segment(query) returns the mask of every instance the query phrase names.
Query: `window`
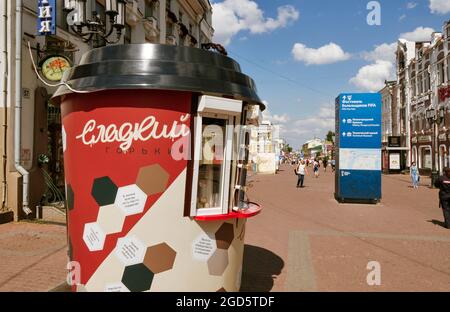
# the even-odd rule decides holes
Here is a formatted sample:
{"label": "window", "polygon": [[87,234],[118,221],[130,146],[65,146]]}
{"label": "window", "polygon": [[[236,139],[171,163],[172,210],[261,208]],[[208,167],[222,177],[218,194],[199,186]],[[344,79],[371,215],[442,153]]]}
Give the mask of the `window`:
{"label": "window", "polygon": [[419,74],[417,79],[418,81],[418,94],[422,94],[423,92],[422,74]]}
{"label": "window", "polygon": [[173,23],[171,22],[166,22],[166,35],[169,36],[173,35]]}
{"label": "window", "polygon": [[[239,121],[240,112],[237,111],[242,109],[242,102],[233,100],[205,96],[200,99],[198,116],[195,119],[195,129],[194,134],[195,138],[194,149],[192,192],[190,203],[191,216],[223,215],[228,213],[233,205],[232,196],[235,182],[232,177],[235,176],[236,164],[231,160],[234,156],[233,152],[239,142],[239,137],[235,135],[235,126]],[[233,106],[235,102],[235,110],[229,111],[221,111],[217,109],[217,103],[221,104],[224,109],[229,109],[230,100]],[[207,106],[214,101],[213,106]]]}
{"label": "window", "polygon": [[67,31],[69,30],[69,27],[67,22],[67,18],[68,12],[64,10],[63,11],[64,4],[63,0],[57,0],[56,5],[57,6],[56,23],[57,27]]}
{"label": "window", "polygon": [[427,71],[425,73],[425,90],[423,91],[428,92],[430,89],[431,82],[430,78],[430,74],[427,69]]}
{"label": "window", "polygon": [[207,113],[202,113],[196,120],[196,139],[194,167],[194,175],[197,181],[192,181],[196,186],[196,197],[191,199],[191,203],[195,202],[195,207],[190,207],[196,209],[196,215],[215,215],[226,214],[228,211],[230,166],[233,136],[233,119],[227,115],[223,115]]}
{"label": "window", "polygon": [[154,16],[155,6],[155,2],[151,0],[146,0],[145,3],[145,17],[156,17]]}
{"label": "window", "polygon": [[450,81],[450,55],[447,59],[447,81]]}
{"label": "window", "polygon": [[425,148],[421,148],[421,158],[422,162],[421,164],[421,168],[427,169],[431,169],[432,168],[431,149],[432,148],[427,147],[423,147]]}
{"label": "window", "polygon": [[199,160],[199,165],[197,199],[197,209],[220,208],[224,189],[223,185],[224,169],[224,155],[225,139],[224,134],[226,133],[227,119],[211,118],[202,118],[202,141],[201,146],[203,154],[201,160]]}
{"label": "window", "polygon": [[[95,10],[96,12],[99,16],[100,20],[104,21],[105,22],[106,21],[105,6],[98,2],[96,2],[95,6]],[[93,41],[94,48],[97,47],[101,47],[106,45],[106,41],[100,36],[96,35],[93,37],[95,38]]]}
{"label": "window", "polygon": [[443,60],[437,64],[438,76],[438,83],[439,85],[444,83],[444,64]]}

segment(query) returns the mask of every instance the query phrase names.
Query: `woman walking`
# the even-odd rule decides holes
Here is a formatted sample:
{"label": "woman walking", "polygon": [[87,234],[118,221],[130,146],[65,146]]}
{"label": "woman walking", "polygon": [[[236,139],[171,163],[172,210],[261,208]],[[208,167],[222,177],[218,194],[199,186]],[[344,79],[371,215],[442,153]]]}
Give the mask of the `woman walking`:
{"label": "woman walking", "polygon": [[304,180],[304,178],[307,173],[306,164],[304,160],[302,159],[296,169],[296,173],[298,177],[297,187],[303,188]]}
{"label": "woman walking", "polygon": [[415,162],[414,161],[411,165],[410,170],[410,175],[412,180],[413,188],[416,189],[418,188],[419,182],[419,174],[418,169]]}
{"label": "woman walking", "polygon": [[313,169],[315,177],[318,178],[319,176],[319,170],[320,164],[318,160],[316,158],[313,163]]}

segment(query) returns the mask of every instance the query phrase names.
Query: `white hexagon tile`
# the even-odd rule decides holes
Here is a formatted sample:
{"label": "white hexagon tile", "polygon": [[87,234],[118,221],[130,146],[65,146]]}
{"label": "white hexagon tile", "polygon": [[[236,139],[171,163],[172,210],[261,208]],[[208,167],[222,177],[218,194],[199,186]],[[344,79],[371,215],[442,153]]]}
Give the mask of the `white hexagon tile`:
{"label": "white hexagon tile", "polygon": [[83,234],[83,239],[85,243],[90,251],[98,251],[103,249],[106,236],[106,235],[99,225],[95,222],[91,223],[89,223],[85,224]]}
{"label": "white hexagon tile", "polygon": [[133,184],[133,185],[124,186],[119,188],[115,200],[115,205],[121,209],[125,214],[127,216],[138,214],[143,212],[147,198],[147,196],[137,185]]}
{"label": "white hexagon tile", "polygon": [[118,239],[117,244],[115,250],[115,254],[118,258],[124,265],[128,266],[144,262],[143,261],[147,248],[136,236],[130,236],[128,237],[123,237]]}

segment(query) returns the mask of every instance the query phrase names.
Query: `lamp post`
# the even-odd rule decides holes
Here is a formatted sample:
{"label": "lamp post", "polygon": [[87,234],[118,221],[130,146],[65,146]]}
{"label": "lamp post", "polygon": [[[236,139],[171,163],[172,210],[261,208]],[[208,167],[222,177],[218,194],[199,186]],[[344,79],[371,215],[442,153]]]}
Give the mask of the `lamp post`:
{"label": "lamp post", "polygon": [[[125,26],[125,11],[127,0],[105,0],[105,13],[109,20],[109,24],[106,20],[102,20],[96,8],[96,0],[64,0],[64,10],[69,14],[71,14],[72,18],[69,24],[71,30],[85,42],[90,42],[99,38],[103,39],[106,43],[111,44],[119,42],[122,35],[122,31]],[[115,29],[116,37],[113,41],[109,39]]]}
{"label": "lamp post", "polygon": [[439,163],[437,167],[436,164],[438,161],[438,139],[436,127],[444,120],[444,109],[442,106],[439,110],[437,115],[435,110],[432,106],[426,110],[426,118],[429,124],[433,127],[432,131],[433,135],[432,140],[432,164],[431,183],[431,187],[434,187],[434,183],[438,177],[441,169]]}

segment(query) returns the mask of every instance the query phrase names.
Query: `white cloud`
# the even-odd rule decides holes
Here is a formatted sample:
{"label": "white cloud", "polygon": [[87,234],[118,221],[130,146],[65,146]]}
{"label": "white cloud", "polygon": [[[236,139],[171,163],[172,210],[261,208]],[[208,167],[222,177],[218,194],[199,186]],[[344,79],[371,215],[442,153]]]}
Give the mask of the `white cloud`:
{"label": "white cloud", "polygon": [[363,51],[362,56],[366,61],[375,62],[378,60],[382,60],[386,61],[393,62],[395,61],[396,57],[395,53],[397,48],[397,44],[395,41],[394,43],[387,44],[389,43],[384,43],[375,47],[373,51],[368,52],[364,52]]}
{"label": "white cloud", "polygon": [[[375,92],[383,88],[385,80],[391,80],[395,79],[395,67],[397,42],[392,43],[384,43],[375,47],[373,51],[360,53],[363,59],[371,63],[360,68],[358,72],[349,82],[362,90]],[[401,34],[400,38],[412,41],[429,41],[431,38],[431,34],[434,30],[428,27],[418,27],[413,31]]]}
{"label": "white cloud", "polygon": [[295,60],[304,62],[308,65],[318,65],[329,64],[347,60],[352,56],[348,53],[344,52],[344,50],[338,45],[332,42],[317,49],[313,48],[309,48],[302,43],[298,43],[294,44],[292,51],[293,56]]}
{"label": "white cloud", "polygon": [[448,0],[430,0],[430,2],[429,7],[432,13],[437,14],[446,14],[450,12],[450,1]]}
{"label": "white cloud", "polygon": [[[289,144],[295,148],[299,148],[305,142],[315,136],[320,138],[324,138],[327,132],[330,130],[334,131],[335,117],[335,108],[333,104],[323,104],[318,106],[318,110],[314,114],[300,118],[296,118],[288,115],[288,114],[279,115],[271,113],[270,109],[266,109],[263,113],[264,120],[270,120],[275,125],[279,126],[280,136],[286,139]],[[269,106],[267,102],[263,101],[267,107]]]}
{"label": "white cloud", "polygon": [[406,19],[407,15],[406,17],[406,14],[402,14],[399,18],[399,21],[404,21],[402,20]]}
{"label": "white cloud", "polygon": [[407,5],[407,9],[414,9],[418,4],[419,3],[413,2],[408,2]]}
{"label": "white cloud", "polygon": [[384,87],[385,80],[390,80],[395,78],[394,67],[393,63],[388,61],[381,60],[377,60],[375,63],[364,66],[360,68],[356,76],[350,79],[350,82],[362,90],[373,92],[378,91]]}
{"label": "white cloud", "polygon": [[279,28],[287,27],[292,22],[298,20],[300,12],[290,5],[281,6],[277,8],[277,18],[266,18],[263,11],[259,8],[257,2],[250,0],[225,0],[222,2],[212,4],[213,12],[212,22],[215,30],[214,41],[228,46],[234,36],[241,31],[248,31],[252,34],[260,34],[269,32]]}
{"label": "white cloud", "polygon": [[[290,119],[289,115],[285,114],[280,115],[276,114],[273,115],[270,110],[271,109],[266,108],[266,109],[263,113],[263,119],[266,120],[270,121],[274,124],[285,124],[289,122],[291,120]],[[268,104],[267,101],[263,101],[263,102],[268,108]]]}
{"label": "white cloud", "polygon": [[434,29],[429,27],[421,27],[423,26],[416,28],[414,31],[400,34],[400,38],[410,41],[430,41],[431,39],[431,35],[434,31]]}
{"label": "white cloud", "polygon": [[295,140],[299,147],[306,141],[311,139],[316,136],[317,137],[323,139],[326,135],[329,130],[334,131],[335,127],[335,109],[334,105],[330,104],[324,104],[320,106],[316,114],[300,119],[293,121],[290,125],[284,132],[284,136],[290,140]]}

